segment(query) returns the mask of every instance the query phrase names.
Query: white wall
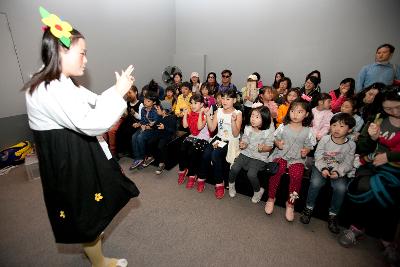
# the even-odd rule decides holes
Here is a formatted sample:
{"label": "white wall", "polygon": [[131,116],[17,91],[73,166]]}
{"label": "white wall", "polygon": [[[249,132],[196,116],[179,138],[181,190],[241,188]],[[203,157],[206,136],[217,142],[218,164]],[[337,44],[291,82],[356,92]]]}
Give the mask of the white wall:
{"label": "white wall", "polygon": [[[0,0],[0,12],[5,12],[9,19],[15,43],[18,53],[25,82],[29,79],[29,75],[41,66],[40,57],[40,42],[42,34],[41,28],[42,24],[38,9],[40,5],[68,22],[86,37],[88,52],[87,76],[82,79],[85,86],[96,92],[101,92],[111,86],[115,81],[114,71],[118,71],[132,63],[135,67],[135,77],[140,88],[154,78],[161,82],[161,74],[165,66],[171,64],[175,48],[175,0],[115,0],[111,1],[87,0],[83,1],[75,0],[64,1],[60,0],[44,0],[38,1],[16,0]],[[8,104],[0,100],[1,105]],[[2,93],[4,88],[0,88]]]}
{"label": "white wall", "polygon": [[[99,0],[87,0],[83,1],[73,0],[66,1],[58,0],[41,0],[37,1],[21,0],[0,0],[0,12],[7,14],[19,58],[20,65],[24,82],[29,81],[29,75],[34,72],[41,66],[40,55],[40,42],[42,35],[40,15],[38,9],[40,5],[69,22],[86,37],[88,52],[87,74],[81,79],[83,85],[95,92],[100,93],[116,82],[114,71],[119,71],[132,63],[135,67],[135,76],[139,89],[154,78],[161,83],[161,74],[165,66],[172,64],[175,47],[175,0],[115,0],[111,1]],[[19,80],[18,86],[9,86],[11,81],[0,81],[0,128],[5,129],[0,137],[0,146],[3,147],[14,144],[22,140],[32,140],[25,115],[17,115],[26,113],[24,97],[20,90],[23,82]],[[5,62],[2,57],[2,68],[11,71],[11,67],[14,62]],[[7,80],[17,77],[22,78],[19,73]]]}
{"label": "white wall", "polygon": [[[316,68],[323,74],[321,86],[324,91],[338,87],[339,82],[346,77],[355,77],[361,67],[374,61],[375,50],[380,44],[388,42],[397,47],[392,61],[400,63],[400,49],[399,20],[400,1],[396,0],[289,0],[249,0],[243,1],[221,0],[206,0],[198,1],[176,0],[176,58],[186,55],[207,54],[207,71],[215,71],[219,78],[221,69],[230,68],[233,72],[233,82],[239,87],[243,86],[248,75],[255,71],[260,73],[265,84],[272,84],[275,72],[282,71],[291,78],[294,85],[300,86],[304,81],[305,75]],[[199,64],[188,66],[187,62],[181,62],[186,68],[183,73],[187,76],[192,71],[201,71],[203,67]]]}

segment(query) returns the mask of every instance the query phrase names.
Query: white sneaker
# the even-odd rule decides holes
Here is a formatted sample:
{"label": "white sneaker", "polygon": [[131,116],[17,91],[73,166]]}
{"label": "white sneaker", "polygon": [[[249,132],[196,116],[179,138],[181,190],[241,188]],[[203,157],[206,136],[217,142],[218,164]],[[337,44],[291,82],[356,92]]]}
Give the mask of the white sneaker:
{"label": "white sneaker", "polygon": [[229,196],[233,198],[234,197],[236,196],[235,183],[229,183]]}
{"label": "white sneaker", "polygon": [[258,192],[254,192],[254,194],[251,200],[254,203],[258,203],[261,199],[264,192],[264,188],[260,187],[260,190]]}

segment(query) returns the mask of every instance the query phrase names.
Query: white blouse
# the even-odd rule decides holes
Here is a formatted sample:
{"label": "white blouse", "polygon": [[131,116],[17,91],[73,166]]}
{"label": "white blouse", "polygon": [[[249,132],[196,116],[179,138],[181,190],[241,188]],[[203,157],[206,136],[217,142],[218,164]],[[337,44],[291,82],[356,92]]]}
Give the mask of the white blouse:
{"label": "white blouse", "polygon": [[[47,130],[67,128],[86,135],[93,136],[99,136],[108,130],[120,117],[126,108],[126,102],[117,92],[113,86],[99,95],[98,95],[81,86],[79,87],[75,86],[70,78],[61,75],[59,80],[52,80],[46,88],[43,81],[31,95],[27,89],[26,94],[26,102],[30,128],[34,130]],[[106,146],[105,142],[100,140],[99,141],[104,150]],[[109,158],[109,151],[104,151]]]}

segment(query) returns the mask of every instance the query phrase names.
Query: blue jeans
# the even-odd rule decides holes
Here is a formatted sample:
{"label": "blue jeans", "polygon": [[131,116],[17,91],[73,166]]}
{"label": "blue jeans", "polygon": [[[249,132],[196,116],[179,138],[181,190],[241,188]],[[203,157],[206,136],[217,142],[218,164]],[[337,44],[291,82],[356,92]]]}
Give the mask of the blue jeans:
{"label": "blue jeans", "polygon": [[145,156],[146,150],[146,143],[151,139],[156,136],[156,131],[152,129],[148,129],[150,130],[139,130],[135,132],[132,136],[132,146],[133,158],[136,160],[143,160]]}
{"label": "blue jeans", "polygon": [[308,192],[307,200],[306,203],[306,207],[312,209],[314,208],[316,199],[317,199],[320,190],[329,180],[333,191],[333,193],[330,207],[329,212],[331,214],[337,215],[342,205],[347,189],[347,179],[349,179],[345,177],[341,177],[334,179],[324,178],[319,170],[314,166],[312,170],[310,186]]}
{"label": "blue jeans", "polygon": [[207,168],[208,167],[205,167],[210,165],[210,160],[211,160],[213,167],[213,173],[216,184],[219,184],[224,182],[224,167],[227,166],[226,157],[228,146],[229,145],[226,145],[222,148],[218,147],[214,149],[212,145],[210,144],[204,151],[202,157],[201,169],[199,173],[199,177],[205,177],[205,172]]}

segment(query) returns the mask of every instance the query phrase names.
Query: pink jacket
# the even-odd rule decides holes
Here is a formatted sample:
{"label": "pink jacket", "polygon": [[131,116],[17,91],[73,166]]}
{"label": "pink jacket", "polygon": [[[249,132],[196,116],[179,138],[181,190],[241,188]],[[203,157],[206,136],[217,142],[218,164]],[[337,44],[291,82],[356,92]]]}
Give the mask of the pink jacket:
{"label": "pink jacket", "polygon": [[329,92],[329,94],[332,98],[331,107],[332,112],[335,113],[340,112],[341,106],[346,100],[347,99],[346,97],[341,95],[338,97],[336,97],[334,90],[333,90]]}
{"label": "pink jacket", "polygon": [[316,107],[312,109],[312,112],[314,116],[312,130],[316,137],[320,136],[319,137],[318,139],[320,139],[329,132],[330,126],[330,121],[333,115],[333,113],[329,110],[318,111]]}

